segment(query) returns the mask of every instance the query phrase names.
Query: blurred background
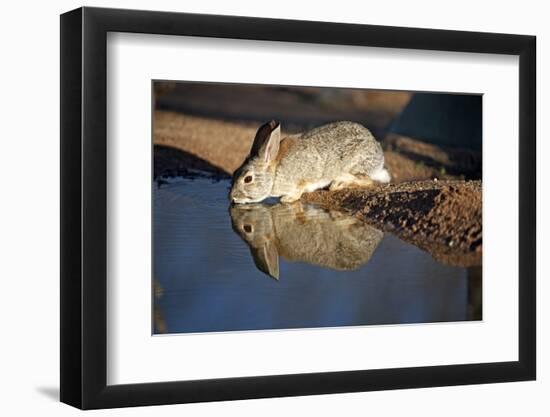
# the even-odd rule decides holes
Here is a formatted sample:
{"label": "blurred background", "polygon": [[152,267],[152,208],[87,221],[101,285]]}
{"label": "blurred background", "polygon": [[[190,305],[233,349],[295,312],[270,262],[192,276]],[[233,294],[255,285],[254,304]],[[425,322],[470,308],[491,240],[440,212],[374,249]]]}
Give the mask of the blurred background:
{"label": "blurred background", "polygon": [[418,93],[399,91],[211,83],[155,81],[153,85],[154,101],[154,114],[153,139],[155,146],[155,176],[180,175],[190,169],[206,170],[222,176],[230,175],[240,164],[248,152],[256,130],[263,122],[274,119],[280,122],[284,133],[297,133],[332,121],[351,120],[365,125],[383,145],[387,164],[394,182],[429,179],[481,179],[482,123],[482,96],[438,93]]}

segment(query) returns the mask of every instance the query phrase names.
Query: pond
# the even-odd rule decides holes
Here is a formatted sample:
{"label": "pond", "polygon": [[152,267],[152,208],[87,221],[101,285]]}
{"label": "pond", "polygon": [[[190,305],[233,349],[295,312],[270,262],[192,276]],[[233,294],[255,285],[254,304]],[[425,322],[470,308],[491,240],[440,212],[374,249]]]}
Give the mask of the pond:
{"label": "pond", "polygon": [[154,222],[153,333],[162,334],[329,327],[481,320],[481,267],[463,268],[442,264],[420,249],[346,214],[300,203],[288,205],[277,203],[229,206],[228,195],[230,180],[218,180],[200,176],[180,177],[154,183]]}

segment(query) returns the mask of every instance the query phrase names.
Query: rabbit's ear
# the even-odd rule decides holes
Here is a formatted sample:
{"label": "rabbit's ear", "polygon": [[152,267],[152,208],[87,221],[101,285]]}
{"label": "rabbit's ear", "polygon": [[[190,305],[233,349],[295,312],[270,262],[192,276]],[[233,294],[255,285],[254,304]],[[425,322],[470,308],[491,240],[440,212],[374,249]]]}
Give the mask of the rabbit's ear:
{"label": "rabbit's ear", "polygon": [[265,273],[273,278],[277,280],[279,279],[279,257],[277,249],[274,243],[270,241],[266,241],[263,245],[255,248],[251,247],[251,253],[255,264],[259,270]]}
{"label": "rabbit's ear", "polygon": [[259,128],[256,134],[250,153],[251,156],[260,158],[269,163],[273,161],[277,156],[281,139],[280,128],[280,124],[272,120],[271,122],[266,123]]}

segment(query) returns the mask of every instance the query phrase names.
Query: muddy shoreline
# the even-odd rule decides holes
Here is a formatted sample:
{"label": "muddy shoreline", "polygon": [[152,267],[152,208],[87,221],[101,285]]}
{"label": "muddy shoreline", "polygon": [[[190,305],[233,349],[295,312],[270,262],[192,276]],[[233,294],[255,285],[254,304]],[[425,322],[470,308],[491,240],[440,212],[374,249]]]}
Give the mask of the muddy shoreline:
{"label": "muddy shoreline", "polygon": [[368,189],[356,189],[331,192],[323,190],[307,194],[302,197],[303,201],[316,204],[326,208],[340,210],[360,218],[379,229],[392,233],[405,241],[413,244],[430,253],[435,259],[446,264],[464,267],[481,265],[482,249],[482,214],[481,210],[482,190],[481,181],[423,181],[397,184],[378,185]]}

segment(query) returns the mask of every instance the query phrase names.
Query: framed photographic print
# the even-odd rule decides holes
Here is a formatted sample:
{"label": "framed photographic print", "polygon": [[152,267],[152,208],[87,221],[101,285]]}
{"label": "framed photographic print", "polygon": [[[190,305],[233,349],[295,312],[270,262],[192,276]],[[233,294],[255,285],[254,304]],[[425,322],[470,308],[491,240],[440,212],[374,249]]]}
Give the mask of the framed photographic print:
{"label": "framed photographic print", "polygon": [[61,15],[61,401],[85,409],[531,380],[536,376],[535,257],[535,38],[530,36],[113,9],[82,8]]}

